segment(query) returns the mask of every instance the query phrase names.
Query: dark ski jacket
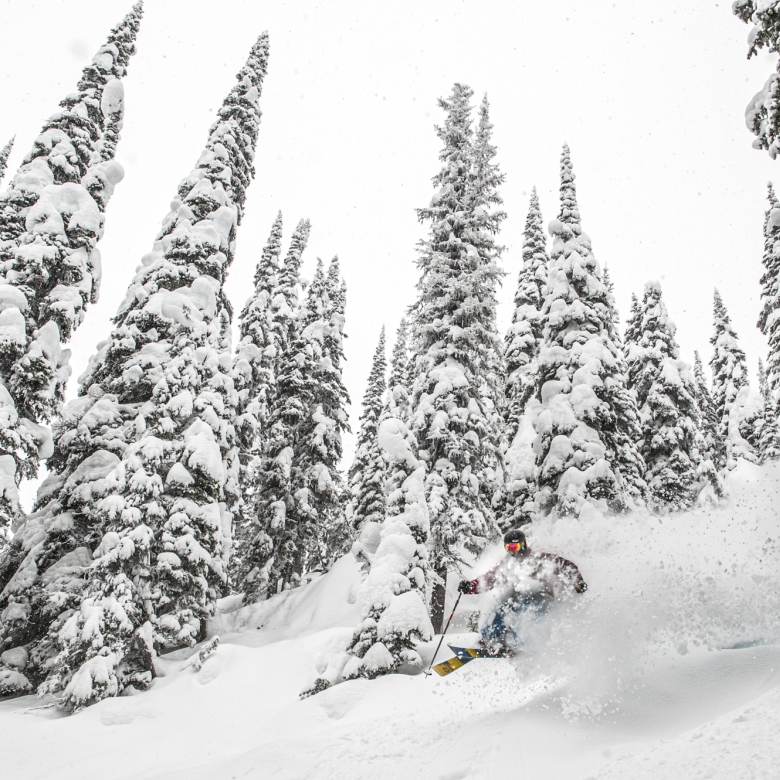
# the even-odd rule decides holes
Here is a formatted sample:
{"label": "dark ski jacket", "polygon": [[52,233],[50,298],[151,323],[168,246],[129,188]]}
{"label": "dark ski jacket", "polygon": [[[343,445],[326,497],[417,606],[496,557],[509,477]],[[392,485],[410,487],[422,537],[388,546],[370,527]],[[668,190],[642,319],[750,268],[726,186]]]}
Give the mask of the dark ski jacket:
{"label": "dark ski jacket", "polygon": [[562,557],[547,553],[534,551],[528,548],[524,556],[507,556],[486,573],[470,581],[468,594],[476,594],[495,589],[501,589],[505,598],[526,601],[550,601],[562,598],[566,591],[573,589],[578,592],[585,590],[586,586],[580,571],[574,563]]}

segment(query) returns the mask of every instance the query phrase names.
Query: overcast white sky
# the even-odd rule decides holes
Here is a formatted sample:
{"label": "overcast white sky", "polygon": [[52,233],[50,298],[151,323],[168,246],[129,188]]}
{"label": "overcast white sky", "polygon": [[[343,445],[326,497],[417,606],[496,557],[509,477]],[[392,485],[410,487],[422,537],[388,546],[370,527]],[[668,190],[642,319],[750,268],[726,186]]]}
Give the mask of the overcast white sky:
{"label": "overcast white sky", "polygon": [[[746,62],[748,27],[731,14],[730,2],[536,2],[531,0],[367,3],[363,0],[330,2],[146,0],[145,15],[125,85],[127,112],[117,158],[127,171],[109,206],[102,250],[104,269],[101,297],[72,341],[74,378],[84,370],[97,342],[108,335],[111,320],[141,257],[148,251],[179,182],[196,163],[215,113],[259,32],[269,30],[272,56],[261,102],[263,115],[253,184],[227,289],[238,312],[248,294],[254,267],[278,209],[285,215],[285,241],[302,215],[314,223],[304,270],[310,276],[317,256],[339,255],[348,286],[346,383],[353,399],[353,429],[381,324],[393,333],[405,307],[414,300],[416,242],[425,234],[413,210],[428,203],[440,145],[432,126],[442,119],[436,102],[458,80],[489,96],[500,163],[508,179],[502,191],[508,216],[502,235],[507,273],[499,316],[502,329],[509,322],[530,188],[538,186],[545,222],[557,216],[558,165],[562,142],[571,144],[584,230],[591,236],[596,257],[610,267],[623,320],[627,316],[631,291],[640,294],[647,279],[660,279],[686,360],[697,347],[708,361],[713,287],[719,287],[747,353],[752,373],[766,345],[756,328],[766,187],[779,165],[751,147],[752,137],[744,126],[744,107],[774,66],[768,54]],[[131,0],[0,0],[0,145],[14,133],[18,138],[9,167],[12,174],[48,115],[76,85],[81,69],[132,4]]]}

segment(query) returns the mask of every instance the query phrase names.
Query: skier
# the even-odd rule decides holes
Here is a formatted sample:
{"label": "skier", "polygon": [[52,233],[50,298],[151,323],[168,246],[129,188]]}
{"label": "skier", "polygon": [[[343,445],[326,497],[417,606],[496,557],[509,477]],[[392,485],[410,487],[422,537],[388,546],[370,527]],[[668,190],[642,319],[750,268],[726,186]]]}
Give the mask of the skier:
{"label": "skier", "polygon": [[508,555],[489,571],[473,580],[462,580],[457,588],[463,594],[477,594],[496,589],[497,599],[494,608],[482,616],[481,644],[488,655],[497,656],[511,654],[522,641],[512,626],[523,613],[534,617],[546,613],[553,602],[562,598],[569,588],[580,594],[588,589],[576,565],[569,560],[547,553],[533,551],[527,546],[525,534],[520,529],[512,529],[504,535],[504,547]]}

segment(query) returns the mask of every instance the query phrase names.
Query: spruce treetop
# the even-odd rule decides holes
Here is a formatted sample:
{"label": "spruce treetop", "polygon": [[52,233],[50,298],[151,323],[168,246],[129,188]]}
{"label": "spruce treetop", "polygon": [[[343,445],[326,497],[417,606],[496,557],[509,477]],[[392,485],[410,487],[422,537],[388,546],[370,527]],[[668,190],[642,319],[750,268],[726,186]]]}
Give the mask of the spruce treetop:
{"label": "spruce treetop", "polygon": [[728,419],[731,407],[735,400],[740,389],[748,384],[748,376],[745,353],[739,345],[737,336],[719,292],[715,288],[713,309],[714,329],[710,342],[714,349],[713,356],[710,362],[713,378],[713,400],[721,434],[726,438],[728,431]]}
{"label": "spruce treetop", "polygon": [[383,409],[383,399],[386,389],[386,344],[385,327],[382,326],[379,341],[373,357],[367,387],[363,397],[359,431],[357,439],[355,457],[349,473],[349,479],[353,502],[351,522],[357,530],[366,522],[382,523],[385,512],[385,490],[384,486],[385,468],[378,441],[378,431]]}
{"label": "spruce treetop", "polygon": [[13,146],[15,137],[10,139],[6,145],[0,151],[0,181],[2,181]]}
{"label": "spruce treetop", "polygon": [[85,70],[76,90],[60,104],[60,109],[49,118],[0,200],[0,263],[5,300],[0,345],[4,358],[0,367],[0,382],[6,390],[0,401],[0,471],[9,486],[0,498],[0,525],[20,512],[12,483],[35,476],[40,459],[51,456],[51,432],[44,426],[58,413],[70,373],[69,352],[60,346],[82,322],[88,303],[97,301],[101,274],[101,260],[97,244],[103,233],[105,206],[123,174],[121,166],[112,159],[124,115],[122,78],[133,53],[141,16],[141,5],[137,4],[112,33]]}
{"label": "spruce treetop", "polygon": [[[544,341],[539,354],[539,383],[542,408],[537,423],[537,441],[535,445],[539,475],[538,507],[540,511],[578,514],[586,502],[604,501],[605,506],[621,511],[633,503],[641,502],[645,486],[642,476],[644,466],[636,447],[638,422],[633,398],[626,388],[622,355],[612,337],[614,300],[602,280],[601,269],[592,252],[590,240],[581,227],[569,148],[564,145],[560,168],[560,190],[561,206],[558,219],[551,221],[549,228],[553,238],[548,286],[542,313]],[[558,436],[565,436],[569,443],[564,446]]]}

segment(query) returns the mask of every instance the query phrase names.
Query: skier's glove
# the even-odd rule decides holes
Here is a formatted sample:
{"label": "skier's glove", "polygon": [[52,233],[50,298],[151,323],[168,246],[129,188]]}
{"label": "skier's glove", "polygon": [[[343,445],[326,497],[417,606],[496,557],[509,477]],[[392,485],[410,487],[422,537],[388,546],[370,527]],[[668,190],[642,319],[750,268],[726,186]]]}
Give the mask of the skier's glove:
{"label": "skier's glove", "polygon": [[579,582],[574,585],[574,588],[577,593],[584,593],[588,588],[587,584],[584,582]]}
{"label": "skier's glove", "polygon": [[458,585],[458,591],[463,594],[468,594],[470,590],[471,586],[470,581],[466,580],[461,580]]}

